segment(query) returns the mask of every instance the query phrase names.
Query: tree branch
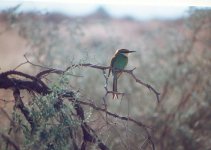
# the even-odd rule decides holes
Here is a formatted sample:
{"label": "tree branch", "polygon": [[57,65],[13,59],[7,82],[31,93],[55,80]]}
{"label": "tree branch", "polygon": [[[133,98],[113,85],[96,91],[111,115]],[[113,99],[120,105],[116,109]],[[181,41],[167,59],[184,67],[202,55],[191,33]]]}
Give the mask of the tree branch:
{"label": "tree branch", "polygon": [[32,116],[31,117],[30,112],[27,107],[26,108],[20,96],[20,91],[18,89],[14,89],[13,94],[13,95],[15,99],[15,107],[19,108],[24,116],[26,120],[27,120],[31,127],[31,131],[32,135],[35,130],[36,126],[36,122]]}
{"label": "tree branch", "polygon": [[[31,64],[33,66],[39,67],[45,69],[44,71],[39,72],[36,76],[38,79],[43,78],[41,77],[50,73],[62,74],[73,68],[82,67],[88,67],[96,69],[99,69],[104,71],[112,68],[109,66],[103,66],[91,64],[90,63],[76,64],[76,65],[74,64],[68,67],[64,70],[57,69],[51,68],[48,67],[35,64],[28,60],[27,56],[25,54],[24,57],[26,60],[27,61],[19,65],[14,69],[16,69],[21,66],[27,63]],[[118,69],[114,68],[117,70],[122,71],[120,72],[125,72],[132,76],[133,79],[138,83],[144,86],[154,93],[156,97],[158,104],[160,100],[160,97],[159,99],[160,93],[156,90],[151,85],[144,82],[137,78],[133,72],[136,68],[135,68],[131,70]],[[106,90],[107,93],[112,93],[113,95],[113,91],[110,91]],[[118,94],[123,94],[121,93],[115,93]]]}
{"label": "tree branch", "polygon": [[[152,128],[146,125],[141,122],[137,121],[132,118],[123,116],[120,116],[111,112],[108,111],[104,108],[99,107],[94,104],[82,101],[80,101],[78,100],[79,103],[84,105],[89,106],[96,110],[98,110],[102,112],[104,112],[110,116],[115,117],[113,118],[118,118],[118,119],[132,122],[141,127],[150,128],[150,129]],[[68,99],[72,101],[74,100],[72,99]]]}
{"label": "tree branch", "polygon": [[[89,63],[85,63],[85,64],[72,65],[68,67],[64,70],[54,69],[53,68],[46,70],[43,71],[38,74],[37,75],[38,78],[40,78],[45,75],[51,73],[62,74],[66,72],[70,69],[72,68],[83,67],[90,67],[96,69],[104,70],[111,69],[111,67],[110,66],[106,66],[94,65]],[[122,70],[118,69],[121,71],[127,73],[132,76],[133,79],[138,83],[144,86],[154,93],[156,97],[158,104],[160,100],[159,95],[160,97],[160,93],[156,90],[151,85],[144,82],[137,78],[133,72],[135,69],[135,68],[131,70]],[[112,94],[115,92],[111,91],[107,91],[108,93],[112,93]],[[120,92],[117,92],[119,93],[115,93],[118,94],[124,94]]]}
{"label": "tree branch", "polygon": [[[22,88],[23,90],[25,89],[29,91],[36,91],[34,92],[45,94],[50,93],[50,89],[46,85],[44,82],[39,79],[35,77],[18,71],[13,70],[1,73],[0,74],[0,88],[8,89],[12,89],[17,88],[21,90]],[[26,80],[20,79],[9,77],[13,75],[16,75],[20,77],[25,79]]]}
{"label": "tree branch", "polygon": [[9,137],[9,136],[2,133],[0,133],[1,137],[8,143],[13,146],[15,150],[20,150],[19,144],[18,146],[17,143]]}
{"label": "tree branch", "polygon": [[[15,99],[16,106],[20,109],[23,114],[28,122],[30,123],[32,130],[34,130],[36,124],[34,120],[30,117],[28,109],[24,105],[21,99],[20,94],[20,89],[24,90],[33,91],[38,93],[44,95],[48,94],[52,92],[45,83],[40,79],[44,76],[54,73],[58,74],[62,74],[66,72],[70,69],[78,67],[88,67],[96,69],[102,70],[105,78],[106,78],[106,84],[108,84],[108,78],[106,74],[105,70],[112,68],[110,67],[90,64],[88,63],[84,64],[72,65],[66,68],[65,70],[55,69],[34,64],[29,61],[25,55],[26,62],[20,65],[15,68],[16,69],[22,65],[28,63],[34,66],[43,68],[46,70],[39,72],[36,76],[32,76],[15,70],[5,72],[0,74],[0,88],[10,89],[14,90],[13,94]],[[107,108],[100,108],[94,104],[82,101],[75,99],[74,94],[63,93],[59,95],[67,98],[72,102],[77,114],[81,121],[81,128],[84,136],[84,140],[81,146],[81,149],[85,149],[88,142],[97,143],[99,148],[103,150],[107,150],[109,149],[98,137],[94,130],[85,122],[84,111],[81,105],[85,105],[91,107],[96,110],[104,112],[108,115],[112,117],[117,118],[121,120],[128,121],[132,122],[144,129],[147,135],[147,141],[152,145],[152,149],[154,150],[154,144],[149,133],[148,129],[149,127],[145,125],[141,122],[135,120],[129,117],[120,116],[111,112],[107,111]],[[131,70],[119,70],[125,72],[132,76],[133,79],[138,83],[146,87],[150,90],[153,91],[156,96],[158,103],[159,101],[159,97],[160,93],[155,90],[151,85],[145,83],[136,77],[133,72],[135,68]],[[110,93],[114,92],[107,89],[107,85],[105,85],[106,92],[107,92],[105,96]],[[16,75],[24,79],[20,79],[12,78],[11,75]],[[126,93],[117,93],[123,95]],[[69,91],[72,93],[74,92]]]}

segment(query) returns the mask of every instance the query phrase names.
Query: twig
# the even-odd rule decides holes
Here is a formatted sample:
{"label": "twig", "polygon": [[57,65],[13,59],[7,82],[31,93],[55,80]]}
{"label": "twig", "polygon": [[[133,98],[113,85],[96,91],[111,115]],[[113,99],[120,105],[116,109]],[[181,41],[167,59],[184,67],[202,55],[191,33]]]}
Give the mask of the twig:
{"label": "twig", "polygon": [[[125,72],[132,76],[135,81],[140,84],[146,87],[150,90],[153,91],[156,96],[157,101],[159,102],[159,97],[160,93],[155,90],[152,86],[144,82],[137,78],[133,72],[135,69],[135,68],[131,70],[121,70],[119,69],[120,71]],[[106,66],[102,66],[90,64],[81,64],[77,65],[71,65],[76,67],[80,66],[87,67],[89,67],[102,70],[110,69],[112,67]],[[113,93],[115,92],[111,91],[108,91],[106,88],[106,92],[114,94]],[[120,92],[116,93],[117,94],[125,94],[123,93],[118,93]],[[65,70],[67,70],[72,67],[69,67]]]}
{"label": "twig", "polygon": [[15,141],[11,139],[8,135],[1,133],[0,132],[1,137],[8,143],[12,146],[13,146],[15,150],[20,150],[19,144],[18,146]]}
{"label": "twig", "polygon": [[29,61],[25,53],[24,56],[24,57],[26,61],[20,64],[13,69],[14,70],[16,70],[23,65],[28,63],[32,65],[33,66],[39,67],[45,69],[52,69],[52,68],[40,65],[32,63],[33,62]]}
{"label": "twig", "polygon": [[84,111],[77,99],[71,99],[75,102],[73,104],[77,114],[81,120],[82,122],[81,121],[81,126],[83,133],[83,140],[84,140],[81,146],[81,150],[85,150],[86,148],[87,142],[89,142],[96,143],[101,150],[109,150],[109,149],[99,138],[93,129],[89,126],[88,125],[85,121]]}
{"label": "twig", "polygon": [[133,72],[135,69],[135,68],[131,70],[123,70],[123,72],[125,72],[129,74],[133,77],[135,81],[143,85],[149,89],[149,90],[153,91],[156,96],[156,98],[159,104],[160,99],[159,98],[160,93],[155,90],[152,86],[146,83],[145,83],[136,77]]}
{"label": "twig", "polygon": [[[18,87],[18,89],[27,89],[29,91],[34,91],[38,93],[42,93],[45,94],[50,93],[50,90],[43,81],[35,77],[18,71],[13,70],[1,73],[0,74],[0,88],[9,89],[13,89],[14,87]],[[25,78],[25,80],[18,79],[10,77],[12,75],[17,75],[21,77]]]}
{"label": "twig", "polygon": [[[98,110],[104,112],[109,115],[115,118],[117,118],[121,120],[130,121],[141,127],[147,128],[151,129],[152,128],[144,124],[129,117],[121,116],[118,115],[110,112],[108,111],[104,108],[99,107],[94,104],[78,100],[77,100],[79,103],[84,105],[89,106],[96,110]],[[72,99],[68,99],[72,101],[74,100]]]}
{"label": "twig", "polygon": [[20,96],[20,91],[18,89],[14,89],[13,94],[13,95],[15,99],[15,107],[19,108],[22,113],[24,116],[26,120],[27,120],[31,127],[31,131],[32,135],[35,130],[36,126],[36,122],[32,116],[31,117],[30,112],[27,107],[26,108]]}
{"label": "twig", "polygon": [[[28,122],[30,123],[32,130],[35,128],[35,124],[36,124],[32,117],[31,119],[29,113],[29,111],[25,107],[20,97],[20,89],[25,89],[31,91],[35,91],[43,96],[52,92],[48,87],[41,79],[42,77],[52,73],[61,74],[65,73],[67,71],[72,68],[81,67],[88,67],[102,70],[105,78],[106,82],[104,87],[106,91],[105,97],[104,98],[106,98],[107,94],[111,93],[115,93],[113,91],[109,91],[107,87],[108,83],[108,78],[105,71],[106,69],[110,69],[111,67],[95,65],[89,63],[85,64],[72,65],[68,67],[64,70],[55,69],[38,65],[35,64],[30,62],[24,54],[26,61],[26,62],[20,65],[15,68],[16,69],[22,65],[28,63],[34,66],[40,67],[45,69],[47,69],[43,71],[38,73],[35,77],[18,71],[13,70],[8,72],[0,73],[0,88],[5,88],[5,89],[9,88],[14,89],[14,95],[17,107],[19,108],[25,117]],[[87,142],[97,143],[99,148],[103,150],[107,150],[108,149],[105,144],[102,143],[93,129],[85,122],[84,111],[80,104],[85,105],[86,105],[93,108],[93,109],[106,113],[106,115],[108,115],[118,119],[132,122],[141,127],[144,129],[147,135],[148,142],[152,145],[152,149],[154,150],[154,144],[152,140],[148,130],[151,127],[149,127],[145,125],[141,122],[135,120],[129,117],[120,116],[111,112],[107,111],[107,107],[103,108],[99,107],[94,104],[78,100],[75,99],[74,96],[63,94],[63,96],[74,102],[73,104],[76,110],[77,114],[77,116],[81,119],[82,123],[81,124],[81,128],[83,132],[84,138],[84,140],[81,146],[81,149],[86,148]],[[145,83],[136,77],[133,72],[135,68],[131,70],[122,70],[120,71],[125,72],[131,75],[136,82],[146,87],[154,92],[159,103],[159,93],[150,85]],[[18,75],[28,80],[19,80],[15,78],[11,78],[10,75]],[[124,93],[119,92],[115,94],[120,94],[124,95],[126,93]],[[105,99],[104,99],[104,103],[106,104]]]}
{"label": "twig", "polygon": [[[72,68],[83,67],[89,67],[102,70],[104,75],[105,73],[104,71],[112,68],[109,66],[104,66],[96,65],[88,63],[79,64],[75,65],[76,64],[71,65],[64,70],[57,69],[51,68],[48,67],[35,64],[28,60],[28,59],[25,53],[24,57],[26,60],[27,61],[21,64],[22,65],[28,63],[34,66],[42,68],[47,70],[45,70],[41,72],[36,75],[37,78],[41,78],[42,76],[47,74],[52,73],[62,74],[66,72],[70,69]],[[132,76],[135,81],[140,84],[146,87],[156,95],[156,98],[159,104],[160,98],[159,100],[160,93],[154,89],[151,85],[144,82],[137,78],[133,72],[136,68],[135,68],[131,70],[126,70],[118,69],[114,68],[117,70],[122,71],[120,72],[125,72]],[[106,90],[106,92],[114,94],[113,90],[108,92],[107,86],[108,78],[104,78],[106,79],[106,86],[104,87]],[[114,93],[117,94],[124,94],[122,93]],[[20,65],[15,68],[16,70]]]}

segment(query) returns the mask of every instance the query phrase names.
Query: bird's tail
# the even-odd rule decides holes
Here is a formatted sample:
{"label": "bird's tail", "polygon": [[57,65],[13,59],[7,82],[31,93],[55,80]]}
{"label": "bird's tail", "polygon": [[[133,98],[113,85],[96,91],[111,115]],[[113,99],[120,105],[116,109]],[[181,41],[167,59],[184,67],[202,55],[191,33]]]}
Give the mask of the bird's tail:
{"label": "bird's tail", "polygon": [[113,95],[113,99],[118,99],[117,88],[117,79],[118,79],[116,75],[114,75],[113,80],[113,93],[114,91]]}

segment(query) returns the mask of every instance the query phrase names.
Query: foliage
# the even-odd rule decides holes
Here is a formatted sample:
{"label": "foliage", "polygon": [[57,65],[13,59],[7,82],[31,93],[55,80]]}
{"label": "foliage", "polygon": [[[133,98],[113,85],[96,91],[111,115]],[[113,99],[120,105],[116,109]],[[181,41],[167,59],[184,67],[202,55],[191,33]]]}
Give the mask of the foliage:
{"label": "foliage", "polygon": [[[125,47],[137,51],[137,55],[131,56],[129,68],[133,68],[132,65],[136,66],[135,74],[142,79],[151,83],[161,92],[161,101],[156,107],[154,101],[155,96],[139,86],[127,75],[123,74],[118,83],[120,90],[127,94],[123,97],[121,101],[111,101],[110,97],[106,97],[106,101],[108,109],[115,114],[131,117],[142,121],[149,126],[153,127],[151,135],[157,149],[179,149],[183,150],[190,149],[203,149],[207,150],[211,148],[210,119],[211,112],[209,107],[211,102],[210,88],[211,52],[210,54],[211,24],[211,12],[209,8],[204,9],[200,8],[191,7],[184,18],[171,21],[155,22],[159,25],[151,25],[151,27],[145,27],[149,25],[133,20],[130,27],[130,21],[122,19],[115,20],[109,17],[104,20],[94,19],[90,17],[87,19],[64,18],[56,21],[48,14],[40,14],[32,13],[27,15],[23,14],[16,14],[16,24],[15,28],[19,31],[20,36],[27,40],[30,48],[30,59],[34,62],[52,67],[63,69],[72,64],[85,63],[99,63],[105,65],[109,65],[109,58],[114,53],[114,49]],[[77,99],[84,103],[89,102],[95,107],[84,105],[85,119],[89,126],[95,130],[96,135],[112,149],[148,149],[151,147],[145,143],[147,135],[144,129],[133,123],[123,120],[118,120],[99,111],[104,108],[103,103],[103,96],[105,92],[104,86],[105,82],[103,74],[96,70],[84,69],[81,67],[73,68],[69,70],[70,76],[66,74],[59,79],[52,75],[45,81],[53,92],[43,96],[30,94],[30,101],[27,101],[27,107],[37,123],[37,127],[34,136],[30,136],[30,124],[24,121],[23,116],[19,111],[14,113],[12,118],[16,118],[16,123],[20,125],[23,135],[21,135],[24,140],[23,148],[28,149],[35,149],[39,146],[43,146],[43,149],[67,149],[73,147],[74,139],[77,146],[82,142],[81,119],[75,117],[76,111],[73,103],[65,102],[59,105],[59,110],[55,105],[60,94],[67,90],[73,91]],[[31,70],[32,73],[42,71],[42,68]],[[97,142],[88,147],[90,149],[96,148]],[[74,132],[75,138],[70,137],[70,131]],[[98,106],[102,109],[93,109],[97,107]],[[36,18],[36,22],[30,18]]]}

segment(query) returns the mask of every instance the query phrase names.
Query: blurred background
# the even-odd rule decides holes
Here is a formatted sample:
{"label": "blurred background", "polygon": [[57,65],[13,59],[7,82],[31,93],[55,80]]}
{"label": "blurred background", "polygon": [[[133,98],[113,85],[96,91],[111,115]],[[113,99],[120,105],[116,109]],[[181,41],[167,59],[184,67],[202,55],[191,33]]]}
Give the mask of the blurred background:
{"label": "blurred background", "polygon": [[[85,63],[89,63],[107,66],[110,64],[110,60],[116,49],[125,48],[136,51],[136,53],[130,55],[129,62],[127,69],[137,68],[134,73],[138,78],[151,85],[161,93],[159,105],[157,104],[155,95],[145,87],[136,83],[129,75],[123,74],[118,81],[119,91],[127,93],[121,100],[113,101],[110,94],[107,99],[108,107],[110,111],[123,115],[127,115],[141,121],[150,126],[153,126],[152,136],[157,150],[211,150],[211,144],[211,28],[211,7],[199,6],[190,7],[180,5],[174,6],[142,5],[138,3],[129,2],[125,2],[121,4],[115,3],[73,3],[54,1],[39,2],[31,1],[22,2],[16,1],[2,1],[0,8],[0,72],[2,72],[13,69],[19,64],[25,61],[24,54],[33,62],[41,65],[60,69],[64,69],[72,64]],[[104,86],[105,82],[103,75],[101,71],[89,68],[80,68],[78,69],[73,69],[71,73],[84,77],[72,77],[70,80],[71,87],[81,91],[81,97],[92,99],[98,103],[102,103],[102,98],[105,94]],[[130,124],[130,137],[126,143],[133,146],[129,149],[138,149],[142,132],[137,126]],[[118,133],[123,129],[119,129],[115,131],[112,130],[108,133],[112,139],[108,140],[109,145],[112,145],[112,149],[127,149],[120,139]],[[29,65],[25,65],[17,69],[31,74],[35,74],[40,70]],[[0,97],[3,99],[10,99],[12,94],[9,92],[0,90]],[[13,104],[0,101],[0,106],[4,108],[9,112]],[[3,118],[0,122],[2,129],[7,127],[7,123]],[[0,113],[0,117],[4,118],[4,114]],[[108,87],[111,89],[111,80]],[[122,135],[123,140],[126,137]]]}

